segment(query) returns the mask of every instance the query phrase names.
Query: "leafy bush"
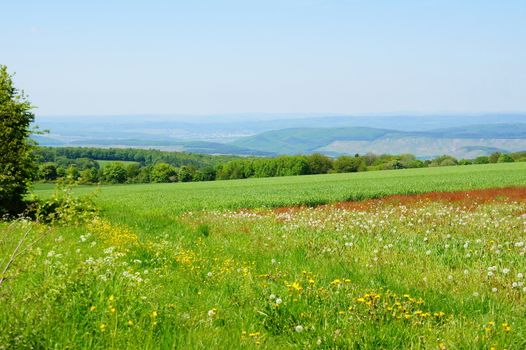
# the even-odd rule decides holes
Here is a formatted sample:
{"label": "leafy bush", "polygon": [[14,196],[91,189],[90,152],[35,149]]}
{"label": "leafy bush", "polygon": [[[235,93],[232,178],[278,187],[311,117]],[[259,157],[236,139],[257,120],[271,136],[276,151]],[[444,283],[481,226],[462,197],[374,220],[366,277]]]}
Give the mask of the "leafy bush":
{"label": "leafy bush", "polygon": [[498,163],[505,163],[514,162],[514,159],[508,154],[501,154],[498,159]]}
{"label": "leafy bush", "polygon": [[153,166],[150,175],[150,181],[153,182],[160,183],[169,182],[173,182],[177,181],[177,173],[176,169],[172,166],[168,164],[164,163],[158,163]]}
{"label": "leafy bush", "polygon": [[75,197],[72,193],[72,187],[58,187],[49,199],[33,201],[33,209],[29,212],[29,216],[33,216],[36,220],[43,223],[60,224],[80,223],[88,221],[94,218],[98,211],[96,206],[93,201],[92,196]]}

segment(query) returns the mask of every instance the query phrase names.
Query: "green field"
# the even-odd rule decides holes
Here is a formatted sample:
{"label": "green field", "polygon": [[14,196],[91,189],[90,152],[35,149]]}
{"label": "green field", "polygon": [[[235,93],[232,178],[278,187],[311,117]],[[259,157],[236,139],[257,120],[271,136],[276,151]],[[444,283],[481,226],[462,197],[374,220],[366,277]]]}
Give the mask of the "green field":
{"label": "green field", "polygon": [[[190,183],[100,186],[95,201],[101,210],[99,217],[87,217],[83,223],[47,225],[22,221],[1,224],[0,260],[2,268],[25,232],[29,232],[22,251],[0,287],[0,338],[0,348],[185,348],[284,348],[429,349],[522,349],[526,347],[526,288],[523,281],[526,274],[526,201],[511,201],[499,197],[497,201],[468,206],[461,203],[436,202],[407,204],[379,203],[365,208],[315,207],[319,204],[380,197],[388,195],[516,186],[526,186],[526,163],[515,163],[340,174]],[[41,197],[50,197],[54,190],[48,185],[37,184],[32,192]],[[95,192],[96,186],[78,186],[76,195]],[[305,207],[275,211],[271,208],[298,205]]]}
{"label": "green field", "polygon": [[104,160],[96,160],[96,161],[103,169],[106,165],[110,164],[119,163],[124,165],[139,164],[139,162],[131,161],[122,161]]}
{"label": "green field", "polygon": [[[445,191],[526,185],[526,163],[509,163],[381,171],[373,172],[282,177],[189,183],[116,185],[100,186],[99,203],[113,215],[122,212],[127,215],[133,213],[133,217],[147,215],[174,215],[188,210],[269,207],[297,205],[315,205],[338,201],[357,200],[382,197],[393,194],[411,194],[435,191]],[[43,196],[49,196],[54,190],[48,185],[37,184],[34,193]],[[94,191],[94,186],[80,186],[78,193],[88,193]]]}

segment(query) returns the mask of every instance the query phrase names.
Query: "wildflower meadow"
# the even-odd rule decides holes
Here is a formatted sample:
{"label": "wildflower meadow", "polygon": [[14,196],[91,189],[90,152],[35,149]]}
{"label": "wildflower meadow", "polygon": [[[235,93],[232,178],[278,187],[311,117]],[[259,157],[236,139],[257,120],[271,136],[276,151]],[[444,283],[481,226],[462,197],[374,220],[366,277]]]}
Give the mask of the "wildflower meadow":
{"label": "wildflower meadow", "polygon": [[[74,211],[54,221],[20,219],[1,223],[0,252],[0,349],[46,348],[147,349],[197,348],[240,349],[267,348],[362,349],[525,349],[526,341],[526,163],[433,169],[228,181],[208,183],[109,186],[98,189],[94,202],[98,208],[78,216]],[[51,195],[52,189],[37,185],[33,194],[43,197]],[[76,196],[95,191],[95,187],[81,187],[74,190]]]}

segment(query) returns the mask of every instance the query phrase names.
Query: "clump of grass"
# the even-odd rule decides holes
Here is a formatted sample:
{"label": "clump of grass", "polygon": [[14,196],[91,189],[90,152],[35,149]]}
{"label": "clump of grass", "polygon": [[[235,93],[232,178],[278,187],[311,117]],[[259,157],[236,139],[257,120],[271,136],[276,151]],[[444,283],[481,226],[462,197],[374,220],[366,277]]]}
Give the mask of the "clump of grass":
{"label": "clump of grass", "polygon": [[209,237],[211,230],[210,225],[209,225],[205,223],[202,223],[198,225],[197,229],[197,233],[203,237],[207,238],[208,237]]}

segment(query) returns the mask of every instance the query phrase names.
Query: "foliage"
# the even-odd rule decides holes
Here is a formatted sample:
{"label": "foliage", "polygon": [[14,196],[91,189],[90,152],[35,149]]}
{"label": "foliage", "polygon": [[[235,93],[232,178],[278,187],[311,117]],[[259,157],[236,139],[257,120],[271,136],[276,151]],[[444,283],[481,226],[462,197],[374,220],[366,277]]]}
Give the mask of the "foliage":
{"label": "foliage", "polygon": [[31,210],[28,214],[34,216],[38,222],[50,224],[74,224],[83,223],[89,221],[95,217],[98,211],[93,199],[94,194],[77,197],[73,195],[71,186],[65,186],[59,185],[50,197],[33,201]]}
{"label": "foliage", "polygon": [[177,172],[174,166],[164,163],[158,163],[153,166],[150,175],[150,181],[157,183],[169,182],[173,182],[177,181]]}
{"label": "foliage", "polygon": [[113,163],[106,165],[103,169],[103,177],[107,182],[112,183],[123,183],[126,181],[127,177],[127,170],[123,164],[119,163]]}
{"label": "foliage", "polygon": [[514,158],[508,154],[501,154],[498,159],[498,162],[501,163],[505,163],[514,162]]}
{"label": "foliage", "polygon": [[0,216],[4,214],[17,214],[25,209],[24,198],[32,175],[35,171],[31,152],[32,146],[29,140],[30,130],[30,124],[34,119],[34,115],[31,111],[33,107],[23,92],[14,87],[12,77],[7,71],[7,66],[0,65],[0,160]]}
{"label": "foliage", "polygon": [[81,158],[96,160],[137,162],[144,166],[149,166],[159,162],[170,164],[175,167],[179,167],[185,165],[191,165],[199,169],[220,164],[240,157],[232,156],[216,156],[175,152],[166,152],[157,150],[153,150],[132,148],[125,149],[121,148],[101,148],[79,147],[39,147],[35,152],[35,156],[43,162],[58,162],[59,159],[66,159],[73,160]]}
{"label": "foliage", "polygon": [[[151,155],[157,154],[163,157],[151,157],[158,160],[152,166],[147,162],[140,162],[132,160],[122,160],[118,161],[94,159],[83,157],[71,159],[64,156],[103,156],[113,158],[141,160],[143,154],[150,154],[150,150],[101,150],[94,148],[42,148],[35,152],[41,163],[38,179],[46,181],[61,180],[83,184],[96,183],[148,183],[206,181],[269,177],[274,177],[341,172],[357,172],[379,170],[393,170],[428,167],[480,164],[489,163],[489,157],[480,157],[472,161],[467,159],[459,160],[447,155],[424,161],[417,159],[413,154],[390,155],[386,154],[380,155],[371,154],[348,156],[341,156],[335,159],[321,154],[290,156],[283,156],[268,158],[219,158],[230,161],[222,162],[212,156],[203,156],[214,160],[215,166],[201,164],[187,163],[178,167],[160,159],[179,159],[180,153],[160,152],[154,151]],[[502,155],[502,159],[518,161],[526,156],[523,152]],[[52,168],[57,168],[55,177]]]}
{"label": "foliage", "polygon": [[335,171],[340,173],[351,172],[357,172],[364,169],[365,164],[362,158],[359,157],[341,156],[334,161],[333,166]]}
{"label": "foliage", "polygon": [[39,166],[39,178],[43,180],[48,181],[56,180],[58,175],[57,172],[57,166],[53,163],[45,163]]}

